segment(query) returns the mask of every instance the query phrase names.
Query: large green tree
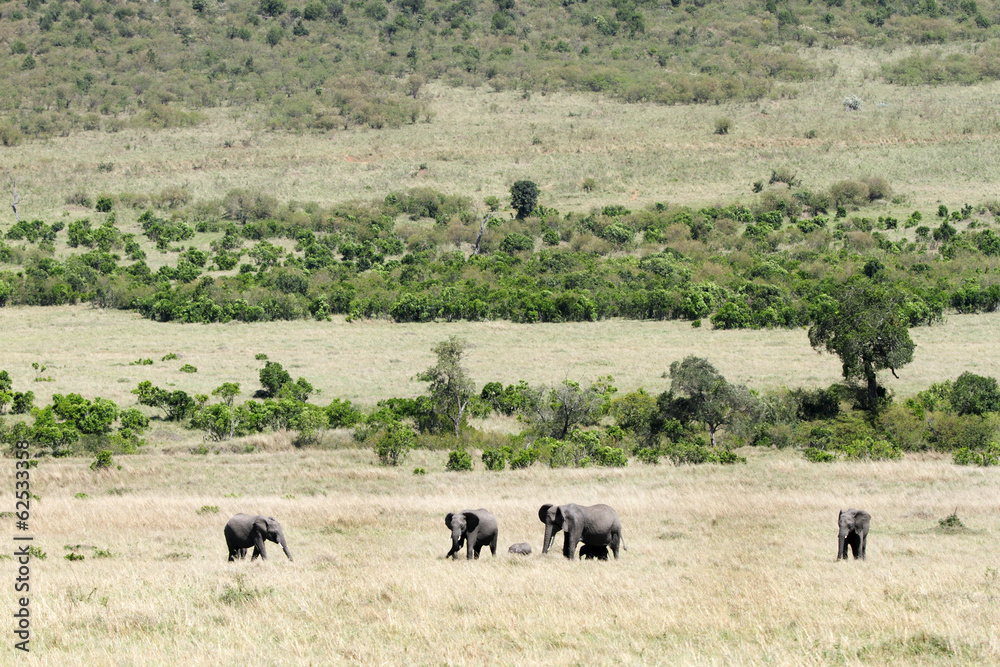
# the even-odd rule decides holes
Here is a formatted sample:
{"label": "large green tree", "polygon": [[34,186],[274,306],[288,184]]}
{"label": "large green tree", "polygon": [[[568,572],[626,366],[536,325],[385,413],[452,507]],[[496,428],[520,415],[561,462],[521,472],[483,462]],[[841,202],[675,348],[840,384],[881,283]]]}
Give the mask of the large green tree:
{"label": "large green tree", "polygon": [[877,372],[888,369],[897,377],[895,370],[911,362],[915,345],[909,335],[907,321],[902,312],[905,295],[891,285],[878,283],[861,276],[856,276],[838,288],[815,312],[815,323],[807,332],[813,348],[823,349],[840,357],[844,377],[848,384],[864,383],[864,407],[873,415],[878,413],[880,397],[885,391],[878,385]]}

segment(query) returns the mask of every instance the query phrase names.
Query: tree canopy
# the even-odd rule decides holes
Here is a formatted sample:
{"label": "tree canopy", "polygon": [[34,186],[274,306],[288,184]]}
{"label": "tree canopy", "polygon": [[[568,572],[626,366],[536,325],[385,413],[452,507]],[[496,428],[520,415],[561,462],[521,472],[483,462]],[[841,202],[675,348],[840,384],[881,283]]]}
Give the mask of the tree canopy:
{"label": "tree canopy", "polygon": [[884,395],[884,389],[878,386],[877,372],[888,369],[895,375],[895,370],[911,362],[915,345],[909,335],[907,321],[903,314],[904,295],[892,285],[884,285],[859,276],[842,285],[818,308],[815,316],[816,322],[808,331],[810,343],[814,348],[823,349],[840,357],[845,380],[850,384],[860,381],[865,385],[864,408],[877,415],[880,397]]}

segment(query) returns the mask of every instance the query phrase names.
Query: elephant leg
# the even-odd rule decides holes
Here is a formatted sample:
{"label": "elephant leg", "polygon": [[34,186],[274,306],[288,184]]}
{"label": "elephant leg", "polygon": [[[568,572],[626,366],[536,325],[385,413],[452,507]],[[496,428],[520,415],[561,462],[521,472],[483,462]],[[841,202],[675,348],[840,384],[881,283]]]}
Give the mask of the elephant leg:
{"label": "elephant leg", "polygon": [[478,525],[477,528],[466,536],[467,544],[467,559],[479,558],[479,550],[481,547],[477,545],[478,537]]}
{"label": "elephant leg", "polygon": [[861,538],[860,556],[862,560],[866,560],[866,546],[867,534],[863,534]]}
{"label": "elephant leg", "polygon": [[238,554],[238,550],[236,549],[230,549],[229,551],[228,562],[234,562],[236,559],[236,555]]}
{"label": "elephant leg", "polygon": [[491,553],[493,557],[495,557],[497,548],[498,538],[498,533],[494,535],[493,539],[490,545]]}
{"label": "elephant leg", "polygon": [[581,537],[576,534],[576,530],[571,533],[570,531],[564,531],[564,538],[563,553],[566,558],[573,560],[576,556],[576,549]]}
{"label": "elephant leg", "polygon": [[617,534],[613,534],[610,543],[610,549],[612,550],[615,560],[619,560],[619,553],[621,538],[620,533],[615,533]]}

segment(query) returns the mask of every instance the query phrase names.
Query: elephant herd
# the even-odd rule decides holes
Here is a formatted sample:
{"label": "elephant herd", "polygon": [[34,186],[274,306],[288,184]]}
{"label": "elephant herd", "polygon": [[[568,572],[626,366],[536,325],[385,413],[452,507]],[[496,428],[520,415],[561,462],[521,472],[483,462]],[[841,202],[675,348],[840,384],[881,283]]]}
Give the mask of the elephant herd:
{"label": "elephant herd", "polygon": [[[607,505],[582,506],[575,504],[559,505],[545,504],[538,510],[538,517],[545,525],[542,554],[547,553],[558,531],[564,531],[563,555],[572,560],[576,555],[576,546],[582,542],[579,558],[596,558],[607,560],[609,547],[617,560],[620,548],[624,549],[621,523],[615,510]],[[498,535],[498,524],[494,515],[485,509],[478,509],[446,514],[445,524],[452,532],[452,546],[446,557],[455,557],[465,543],[467,559],[478,558],[483,547],[489,546],[492,554],[496,555]],[[533,552],[529,543],[519,543],[511,546],[507,552],[526,556]]]}
{"label": "elephant herd", "polygon": [[[615,510],[607,505],[582,506],[572,503],[564,505],[544,504],[538,511],[539,520],[545,524],[542,554],[547,553],[558,532],[564,531],[563,554],[568,560],[577,557],[576,547],[581,543],[578,558],[608,560],[609,548],[617,561],[620,549],[625,549],[621,523]],[[224,530],[230,561],[245,558],[247,549],[253,547],[251,561],[259,557],[266,559],[265,540],[279,544],[288,558],[292,560],[281,526],[274,518],[257,515],[236,514],[227,523]],[[452,545],[446,557],[457,558],[461,547],[465,544],[467,559],[478,559],[483,547],[489,547],[492,555],[496,555],[498,536],[498,524],[495,516],[486,509],[477,509],[445,514],[445,524],[451,532]],[[869,513],[852,508],[840,511],[838,518],[838,560],[847,559],[849,547],[855,559],[866,557],[866,544],[871,518]],[[530,544],[521,542],[509,547],[509,554],[529,555],[533,552]]]}

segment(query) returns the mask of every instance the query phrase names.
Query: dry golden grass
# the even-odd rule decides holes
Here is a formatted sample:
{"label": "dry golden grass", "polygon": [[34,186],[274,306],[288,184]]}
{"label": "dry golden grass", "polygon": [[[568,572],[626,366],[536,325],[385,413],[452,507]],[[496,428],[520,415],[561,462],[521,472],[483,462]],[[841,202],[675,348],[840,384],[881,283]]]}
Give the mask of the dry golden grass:
{"label": "dry golden grass", "polygon": [[[511,183],[526,177],[542,188],[541,204],[569,211],[611,203],[639,206],[660,200],[697,205],[748,196],[752,182],[769,177],[772,169],[791,168],[809,190],[823,190],[838,179],[883,175],[906,200],[894,213],[933,209],[942,201],[951,207],[995,198],[1000,169],[995,158],[1000,148],[1000,84],[903,88],[880,83],[873,74],[886,61],[904,53],[845,48],[834,51],[807,49],[800,54],[834,76],[781,88],[789,97],[719,107],[624,104],[585,94],[534,94],[526,100],[516,93],[428,86],[423,94],[434,120],[383,131],[356,129],[320,135],[260,131],[260,115],[226,109],[206,110],[207,122],[195,128],[162,131],[128,130],[113,134],[90,132],[3,149],[3,164],[18,180],[24,218],[85,215],[86,211],[63,204],[70,193],[158,193],[166,187],[183,187],[196,199],[217,198],[236,187],[262,188],[280,199],[326,203],[382,197],[390,191],[424,186],[477,198],[495,195],[506,201]],[[729,116],[733,126],[727,136],[713,134],[715,118]],[[842,100],[856,94],[865,102],[860,112],[845,112]],[[588,194],[580,186],[587,176],[599,186]],[[114,163],[113,171],[98,171],[100,164]]]}
{"label": "dry golden grass", "polygon": [[[747,466],[655,467],[634,463],[624,470],[597,469],[446,473],[443,453],[415,452],[401,470],[376,468],[367,450],[196,456],[139,455],[121,458],[122,469],[94,474],[83,460],[45,460],[36,472],[33,533],[48,559],[32,563],[34,650],[24,664],[416,664],[985,664],[1000,661],[1000,564],[996,556],[1000,470],[961,468],[938,456],[908,456],[903,462],[810,464],[794,452],[747,451]],[[560,555],[538,556],[543,529],[536,516],[540,503],[610,503],[621,515],[627,549],[619,562],[567,562]],[[273,514],[284,526],[295,562],[271,544],[268,562],[227,564],[222,528],[230,514],[242,511]],[[500,554],[473,562],[443,560],[450,543],[444,513],[482,506],[500,520]],[[837,509],[851,505],[869,510],[873,517],[867,561],[835,562]],[[936,523],[956,509],[969,530],[945,534]],[[529,541],[537,552],[526,560],[506,555],[508,544]],[[69,563],[65,546],[80,544],[86,559]],[[12,587],[4,585],[3,608],[13,607]],[[11,488],[11,464],[2,467],[3,488]],[[425,477],[409,474],[413,464],[429,469]],[[111,558],[96,558],[92,547],[111,551]]]}
{"label": "dry golden grass", "polygon": [[[842,379],[838,357],[811,349],[805,330],[717,331],[678,321],[648,322],[625,320],[560,324],[517,324],[504,321],[404,324],[373,320],[348,323],[341,317],[329,322],[301,321],[248,324],[187,325],[155,323],[132,313],[75,306],[0,309],[0,367],[9,371],[17,390],[32,389],[44,404],[54,392],[106,397],[123,405],[134,404],[133,387],[146,378],[161,387],[206,394],[224,382],[240,382],[245,400],[259,387],[259,370],[264,364],[253,357],[262,351],[296,377],[304,377],[322,392],[312,400],[322,405],[337,397],[367,407],[384,398],[420,395],[427,387],[413,376],[435,363],[431,347],[451,335],[464,337],[476,346],[466,354],[465,364],[478,386],[490,381],[554,384],[567,378],[586,383],[609,374],[623,393],[642,387],[656,394],[668,388],[670,379],[662,377],[671,363],[691,354],[708,358],[727,379],[758,389],[826,386]],[[965,371],[1000,377],[1000,356],[995,345],[1000,336],[1000,314],[978,315],[950,315],[944,324],[910,330],[917,346],[912,363],[898,371],[900,380],[886,374],[880,379],[900,396],[909,396],[940,380],[953,379]],[[33,382],[35,361],[45,364],[52,382]],[[197,374],[182,373],[178,370],[185,363],[197,367]],[[128,365],[141,358],[152,358],[154,365]],[[160,361],[170,351],[179,355],[178,360]]]}

